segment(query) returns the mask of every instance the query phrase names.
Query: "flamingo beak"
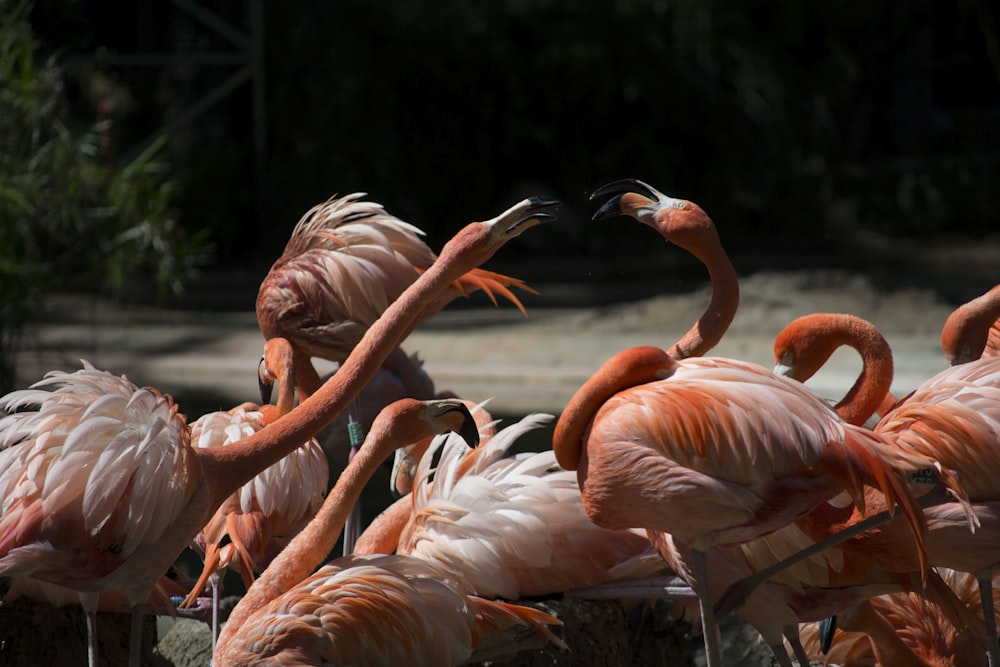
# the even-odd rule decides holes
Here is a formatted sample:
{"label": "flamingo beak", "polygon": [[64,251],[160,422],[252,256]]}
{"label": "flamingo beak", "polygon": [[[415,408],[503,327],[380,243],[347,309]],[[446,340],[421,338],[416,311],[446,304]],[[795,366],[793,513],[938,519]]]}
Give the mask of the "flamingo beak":
{"label": "flamingo beak", "polygon": [[258,365],[258,386],[262,405],[270,404],[271,399],[273,384],[266,366],[263,355]]}
{"label": "flamingo beak", "polygon": [[[628,195],[638,194],[654,202],[663,201],[666,197],[650,185],[636,179],[623,179],[603,185],[590,195],[590,200],[611,194],[617,195],[603,204],[593,215],[592,220],[599,220],[611,217],[630,214],[633,212],[623,207],[623,199]],[[635,208],[635,204],[629,201],[629,208]]]}

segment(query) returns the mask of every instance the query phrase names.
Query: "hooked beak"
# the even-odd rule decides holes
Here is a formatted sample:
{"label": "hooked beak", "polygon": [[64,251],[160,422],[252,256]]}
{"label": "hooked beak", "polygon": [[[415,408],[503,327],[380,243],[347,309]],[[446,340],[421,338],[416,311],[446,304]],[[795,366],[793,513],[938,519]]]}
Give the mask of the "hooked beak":
{"label": "hooked beak", "polygon": [[623,197],[630,194],[638,194],[654,202],[659,202],[669,199],[650,185],[636,179],[623,179],[603,185],[590,195],[590,200],[611,194],[617,195],[606,202],[593,215],[592,220],[598,220],[630,213],[624,210],[622,204]]}
{"label": "hooked beak", "polygon": [[[478,427],[466,404],[456,399],[427,400],[428,421],[438,425],[436,431],[440,433],[453,432],[458,434],[469,447],[478,447],[480,440]],[[396,449],[390,479],[390,492],[395,500],[411,491],[419,462],[413,455],[413,446]]]}
{"label": "hooked beak", "polygon": [[496,218],[491,222],[502,227],[503,234],[509,237],[516,236],[532,226],[556,219],[555,211],[560,205],[558,200],[544,197],[534,196],[527,198],[516,204]]}

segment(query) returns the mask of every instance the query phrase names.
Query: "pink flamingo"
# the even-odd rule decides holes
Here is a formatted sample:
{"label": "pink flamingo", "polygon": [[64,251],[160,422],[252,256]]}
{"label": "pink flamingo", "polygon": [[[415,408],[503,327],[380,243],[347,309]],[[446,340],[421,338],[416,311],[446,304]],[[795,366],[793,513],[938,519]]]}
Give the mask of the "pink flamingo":
{"label": "pink flamingo", "polygon": [[[100,590],[124,589],[134,609],[144,603],[156,582],[229,496],[260,472],[293,451],[348,405],[425,309],[452,282],[494,255],[507,241],[552,216],[556,201],[531,197],[489,221],[467,225],[445,245],[438,260],[399,296],[369,329],[335,376],[293,411],[258,432],[224,448],[192,448],[188,426],[170,398],[85,364],[75,373],[54,372],[27,390],[15,391],[0,399],[0,408],[9,413],[0,420],[0,575],[32,576],[77,590],[88,616],[89,638],[93,639],[93,614]],[[139,664],[138,615],[134,620],[129,664]],[[96,664],[96,646],[91,640],[88,658]]]}
{"label": "pink flamingo", "polygon": [[738,300],[735,276],[710,218],[694,203],[665,196],[644,183],[630,180],[613,183],[593,195],[623,192],[596,211],[595,218],[621,214],[631,215],[704,260],[713,277],[713,301],[708,311],[670,352],[650,346],[627,349],[606,362],[574,395],[558,420],[552,442],[558,463],[567,470],[577,470],[584,506],[593,522],[612,529],[645,527],[655,545],[660,532],[692,547],[694,586],[699,595],[709,666],[719,664],[705,554],[711,547],[748,541],[794,522],[820,503],[847,491],[855,502],[864,507],[864,484],[881,489],[890,505],[900,504],[919,545],[923,532],[922,517],[898,472],[911,466],[870,433],[845,423],[802,385],[753,364],[732,360],[693,357],[711,348],[729,325]]}
{"label": "pink flamingo", "polygon": [[[274,263],[259,288],[256,304],[257,319],[265,338],[286,337],[296,351],[295,364],[299,392],[307,396],[319,386],[319,377],[311,366],[311,356],[343,363],[366,331],[407,286],[436,261],[436,256],[421,238],[423,231],[387,213],[380,204],[362,200],[366,193],[355,193],[314,206],[298,221],[281,256]],[[423,307],[400,339],[455,298],[481,289],[496,303],[495,294],[503,295],[524,312],[523,306],[509,288],[514,287],[531,291],[522,281],[476,267],[460,275]],[[394,348],[385,363],[412,393],[421,394],[428,384],[411,358]]]}
{"label": "pink flamingo", "polygon": [[464,403],[450,399],[423,402],[405,398],[387,407],[375,420],[364,445],[338,479],[319,512],[304,530],[277,556],[239,602],[224,627],[213,659],[215,665],[348,664],[385,665],[409,664],[458,665],[469,659],[477,648],[485,648],[494,634],[515,626],[526,626],[546,640],[562,644],[546,627],[559,621],[537,610],[471,597],[467,586],[447,568],[403,556],[349,557],[334,561],[311,575],[333,547],[350,511],[373,472],[394,449],[446,430],[468,434],[474,445],[479,439]]}

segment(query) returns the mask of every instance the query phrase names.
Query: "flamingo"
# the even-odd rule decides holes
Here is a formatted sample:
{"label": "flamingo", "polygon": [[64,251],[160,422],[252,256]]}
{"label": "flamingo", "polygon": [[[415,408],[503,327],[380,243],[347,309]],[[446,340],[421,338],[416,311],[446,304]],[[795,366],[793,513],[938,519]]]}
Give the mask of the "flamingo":
{"label": "flamingo", "polygon": [[344,664],[387,665],[407,664],[458,665],[471,657],[474,650],[485,647],[494,633],[516,626],[527,626],[545,639],[561,643],[545,626],[559,622],[553,617],[537,610],[471,597],[462,581],[446,568],[405,556],[348,556],[310,573],[329,553],[363,487],[376,468],[395,449],[432,434],[450,430],[461,434],[473,446],[479,442],[473,419],[463,402],[453,399],[429,401],[402,398],[382,411],[373,424],[364,444],[337,481],[317,515],[272,562],[235,607],[222,633],[212,661],[217,665]]}
{"label": "flamingo", "polygon": [[[989,357],[953,366],[935,375],[897,403],[873,429],[902,452],[935,458],[943,467],[956,473],[967,496],[967,503],[956,501],[925,509],[927,520],[926,560],[933,566],[947,567],[975,574],[980,585],[990,665],[1000,664],[1000,656],[992,607],[992,571],[1000,561],[1000,523],[997,519],[1000,508],[1000,488],[990,471],[1000,463],[1000,407],[1000,357]],[[841,545],[842,549],[857,550],[888,569],[902,571],[915,565],[915,554],[899,527],[889,524],[882,529],[861,535]],[[815,536],[855,521],[861,517],[849,509],[822,505],[804,522]],[[817,328],[811,340],[817,340],[842,327],[845,317],[816,319]],[[798,364],[816,366],[811,358],[823,355],[814,347],[801,347],[797,356]],[[979,328],[982,332],[991,325],[991,319],[980,320]],[[855,341],[855,345],[872,345],[876,339],[868,338],[866,343]],[[975,327],[969,327],[967,334],[974,334]]]}
{"label": "flamingo", "polygon": [[[310,438],[287,456],[261,472],[225,501],[194,540],[194,546],[203,555],[204,565],[200,575],[181,606],[186,607],[195,603],[198,594],[208,582],[211,586],[213,603],[212,625],[214,641],[218,633],[218,582],[220,573],[228,567],[236,568],[247,588],[253,583],[255,572],[261,571],[274,556],[315,514],[322,502],[328,486],[328,463],[322,448],[316,438]],[[270,386],[280,377],[277,405],[244,403],[228,411],[216,411],[202,416],[190,425],[192,443],[199,448],[227,446],[263,428],[291,410],[294,403],[294,387],[291,346],[285,338],[273,338],[268,341],[259,368],[259,379],[264,396],[270,393]]]}
{"label": "flamingo", "polygon": [[[256,301],[257,320],[265,338],[286,337],[296,350],[295,367],[300,394],[308,397],[321,382],[310,358],[315,357],[341,363],[360,340],[364,332],[400,293],[436,260],[434,254],[421,238],[424,232],[386,212],[380,204],[363,200],[366,194],[360,192],[329,200],[308,210],[296,225],[283,252],[261,282]],[[403,337],[453,299],[481,289],[496,303],[496,293],[510,300],[524,313],[524,307],[509,288],[529,289],[522,281],[476,267],[458,277],[432,301],[428,302]],[[398,345],[387,357],[384,366],[400,380],[408,397],[432,398],[425,373]],[[348,457],[353,456],[363,428],[359,406],[353,404],[347,409],[351,444]],[[355,508],[345,530],[344,553],[350,553],[356,540],[360,521],[359,508]]]}
{"label": "flamingo", "polygon": [[[124,589],[133,608],[144,602],[155,583],[228,497],[260,472],[294,450],[346,407],[424,310],[452,282],[494,255],[507,241],[553,216],[557,201],[529,197],[490,221],[467,224],[444,246],[437,261],[401,294],[366,332],[336,375],[291,413],[227,448],[192,448],[188,426],[171,398],[86,364],[74,373],[53,371],[29,389],[11,392],[0,400],[0,462],[0,576],[32,576],[77,590],[88,616],[88,660],[95,665],[94,614],[98,592],[108,589]],[[138,614],[133,614],[130,665],[139,664]]]}
{"label": "flamingo", "polygon": [[357,553],[398,553],[436,563],[459,575],[478,596],[511,600],[555,594],[624,579],[633,580],[663,575],[668,568],[640,531],[603,529],[591,522],[584,511],[575,474],[557,467],[552,450],[507,455],[509,451],[527,431],[544,427],[553,419],[552,415],[531,414],[491,436],[482,438],[480,447],[469,451],[456,437],[446,436],[439,449],[421,443],[425,453],[419,457],[415,488],[371,524],[359,540]]}
{"label": "flamingo", "polygon": [[997,320],[1000,316],[1000,285],[997,285],[982,295],[956,308],[948,317],[942,330],[941,343],[946,358],[951,365],[956,365],[985,356],[1000,356],[1000,325]]}
{"label": "flamingo", "polygon": [[[437,259],[421,238],[422,230],[387,213],[380,204],[363,200],[366,194],[360,192],[329,200],[308,210],[295,226],[283,252],[261,282],[256,301],[257,320],[265,339],[284,336],[295,348],[295,366],[300,394],[308,397],[320,383],[309,358],[316,357],[339,363],[345,360],[365,332],[395,298]],[[507,298],[524,313],[524,308],[509,287],[532,291],[523,281],[475,267],[457,277],[433,299],[429,300],[402,336],[456,298],[481,289],[496,303],[496,293]],[[428,382],[413,359],[395,348],[385,363],[416,397],[424,399]]]}
{"label": "flamingo", "polygon": [[846,423],[802,385],[754,364],[734,360],[697,357],[715,345],[730,322],[738,302],[736,278],[709,216],[693,202],[669,197],[638,181],[626,180],[600,188],[593,196],[621,192],[597,211],[594,219],[629,214],[704,260],[713,278],[713,299],[708,311],[670,351],[642,345],[612,356],[572,397],[556,424],[552,445],[559,465],[568,470],[576,470],[585,509],[594,523],[612,529],[645,527],[654,545],[660,532],[692,547],[694,587],[699,595],[709,666],[720,664],[705,557],[707,549],[751,540],[793,522],[822,502],[847,491],[855,502],[864,507],[863,484],[879,487],[890,505],[900,504],[919,545],[923,531],[922,517],[898,472],[914,464],[898,456],[869,432]]}

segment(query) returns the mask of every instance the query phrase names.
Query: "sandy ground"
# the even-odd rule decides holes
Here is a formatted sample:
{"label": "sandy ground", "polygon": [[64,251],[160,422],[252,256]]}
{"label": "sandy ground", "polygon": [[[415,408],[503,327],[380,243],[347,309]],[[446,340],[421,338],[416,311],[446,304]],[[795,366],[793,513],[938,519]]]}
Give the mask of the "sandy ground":
{"label": "sandy ground", "polygon": [[[631,295],[651,291],[650,285],[618,287],[598,305],[559,307],[562,294],[569,303],[579,302],[572,285],[539,284],[540,297],[526,296],[527,318],[506,303],[495,309],[486,299],[454,304],[421,326],[403,345],[407,352],[419,354],[438,389],[447,389],[475,401],[491,398],[494,413],[516,415],[532,411],[558,413],[572,393],[605,359],[623,348],[639,344],[670,345],[695,321],[711,296],[707,283],[688,292],[640,298]],[[159,309],[142,306],[121,307],[93,297],[62,295],[53,299],[44,318],[28,332],[18,368],[22,386],[53,369],[74,370],[83,358],[102,368],[171,393],[190,416],[257,398],[256,369],[263,343],[252,308],[252,295],[242,300],[249,304],[246,310]],[[760,272],[741,279],[741,302],[737,317],[713,355],[736,357],[773,367],[772,343],[776,334],[796,316],[814,312],[845,312],[864,317],[880,328],[893,347],[896,365],[894,390],[902,394],[945,366],[939,343],[940,328],[953,305],[929,288],[878,290],[863,276],[837,271],[783,273]],[[842,349],[810,383],[822,395],[839,396],[849,387],[861,366],[856,354]]]}

